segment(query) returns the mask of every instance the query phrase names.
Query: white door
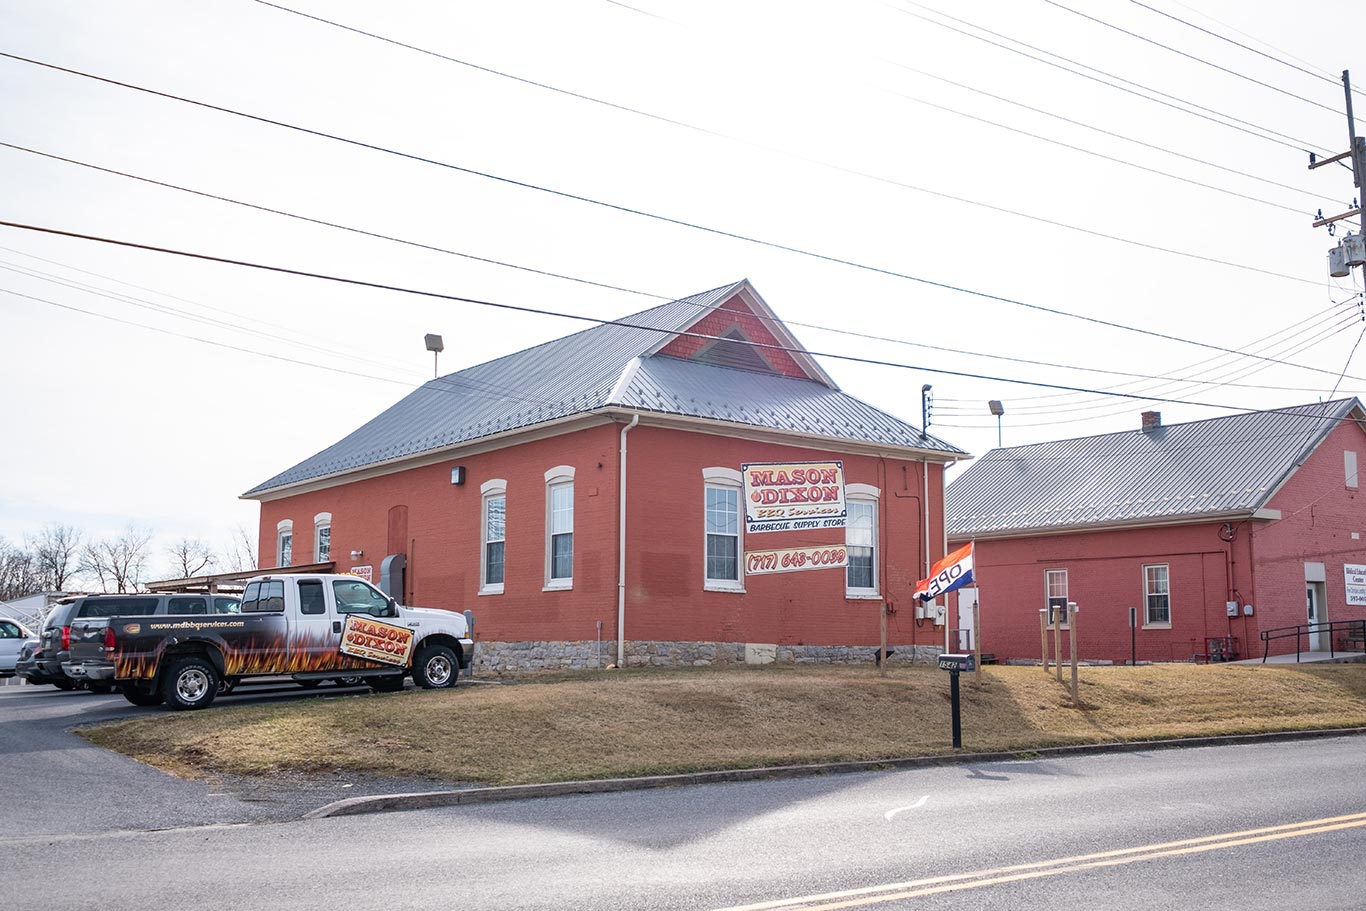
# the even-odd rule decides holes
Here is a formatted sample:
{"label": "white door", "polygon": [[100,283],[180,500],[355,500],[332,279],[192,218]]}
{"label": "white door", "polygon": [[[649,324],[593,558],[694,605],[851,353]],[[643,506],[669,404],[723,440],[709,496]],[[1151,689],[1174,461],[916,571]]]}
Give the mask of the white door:
{"label": "white door", "polygon": [[1307,614],[1307,622],[1310,626],[1308,641],[1309,649],[1315,651],[1328,651],[1330,646],[1330,633],[1327,625],[1328,621],[1324,607],[1323,583],[1312,582],[1306,584]]}
{"label": "white door", "polygon": [[972,650],[974,642],[975,631],[974,626],[974,609],[978,604],[979,593],[977,587],[966,587],[958,591],[958,649],[962,652],[967,652]]}

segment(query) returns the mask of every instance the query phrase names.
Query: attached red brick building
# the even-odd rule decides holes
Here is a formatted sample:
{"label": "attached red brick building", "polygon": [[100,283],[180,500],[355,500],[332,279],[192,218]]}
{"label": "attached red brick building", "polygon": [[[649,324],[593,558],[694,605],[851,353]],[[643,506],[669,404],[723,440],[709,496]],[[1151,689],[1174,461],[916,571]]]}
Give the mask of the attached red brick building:
{"label": "attached red brick building", "polygon": [[[489,670],[655,663],[873,660],[883,602],[890,603],[889,640],[901,659],[942,649],[945,635],[931,617],[917,621],[912,586],[943,552],[943,468],[966,453],[842,392],[745,281],[648,310],[431,381],[344,439],[243,495],[261,501],[261,566],[333,561],[339,571],[367,574],[406,604],[475,612],[478,668]],[[741,470],[746,463],[841,463],[848,527],[747,532]],[[745,571],[754,552],[804,548],[819,561],[839,550],[849,555],[849,567],[757,574]]]}
{"label": "attached red brick building", "polygon": [[[1078,604],[1078,648],[1082,658],[1128,662],[1135,642],[1138,661],[1181,661],[1220,652],[1218,639],[1233,640],[1239,658],[1262,656],[1261,632],[1317,624],[1299,639],[1300,649],[1361,648],[1350,630],[1325,628],[1324,623],[1366,619],[1366,503],[1359,488],[1358,459],[1366,454],[1365,414],[1356,398],[1166,426],[1150,411],[1141,430],[990,451],[951,484],[946,495],[950,546],[975,541],[975,589],[960,600],[980,599],[982,649],[1005,659],[1040,659],[1040,613],[1052,597]],[[1270,641],[1271,655],[1296,651],[1295,636]],[[1131,640],[1129,610],[1137,609],[1137,629]]]}

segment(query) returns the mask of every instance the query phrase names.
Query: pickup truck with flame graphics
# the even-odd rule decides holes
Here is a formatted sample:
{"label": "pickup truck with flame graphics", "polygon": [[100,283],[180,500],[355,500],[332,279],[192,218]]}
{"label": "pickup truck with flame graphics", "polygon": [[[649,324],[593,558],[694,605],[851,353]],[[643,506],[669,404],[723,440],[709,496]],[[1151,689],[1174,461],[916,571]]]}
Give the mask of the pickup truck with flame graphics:
{"label": "pickup truck with flame graphics", "polygon": [[166,615],[93,618],[72,623],[70,659],[62,668],[75,679],[115,685],[133,705],[191,709],[206,708],[218,695],[246,677],[289,675],[302,684],[345,676],[362,676],[374,691],[400,690],[407,673],[423,689],[454,686],[461,667],[468,668],[474,649],[466,616],[449,611],[406,607],[358,577],[347,575],[267,575],[251,579],[245,586],[240,613],[216,615]]}

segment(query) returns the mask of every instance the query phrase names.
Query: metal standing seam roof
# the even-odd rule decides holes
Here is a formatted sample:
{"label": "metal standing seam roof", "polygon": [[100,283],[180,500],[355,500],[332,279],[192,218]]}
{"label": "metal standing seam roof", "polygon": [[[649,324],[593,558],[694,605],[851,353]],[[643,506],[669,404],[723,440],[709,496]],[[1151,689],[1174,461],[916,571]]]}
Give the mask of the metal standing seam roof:
{"label": "metal standing seam roof", "polygon": [[973,462],[946,490],[946,524],[950,538],[988,537],[1084,527],[1175,521],[1225,514],[1250,513],[1264,506],[1293,470],[1349,415],[1366,418],[1359,400],[1352,398],[1103,435],[992,450]]}
{"label": "metal standing seam roof", "polygon": [[[667,338],[686,330],[750,284],[740,281],[642,311],[620,320],[642,328],[607,323],[429,381],[347,436],[243,494],[248,499],[280,488],[448,448],[504,432],[523,429],[613,405],[647,411],[733,422],[737,425],[814,434],[838,439],[940,451],[955,459],[968,454],[821,382],[724,368],[671,357],[649,356]],[[617,402],[609,401],[624,373],[636,358],[643,358]]]}

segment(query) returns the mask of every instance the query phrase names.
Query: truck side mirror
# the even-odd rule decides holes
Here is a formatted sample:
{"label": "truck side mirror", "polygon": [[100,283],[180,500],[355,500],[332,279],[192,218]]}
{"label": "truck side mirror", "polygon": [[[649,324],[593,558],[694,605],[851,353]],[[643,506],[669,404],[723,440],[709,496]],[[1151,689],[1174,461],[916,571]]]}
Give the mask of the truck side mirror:
{"label": "truck side mirror", "polygon": [[390,597],[388,601],[388,611],[386,616],[393,617],[399,616],[398,604],[395,598]]}

